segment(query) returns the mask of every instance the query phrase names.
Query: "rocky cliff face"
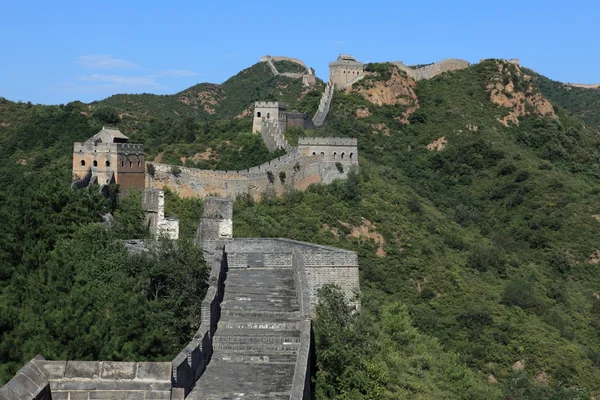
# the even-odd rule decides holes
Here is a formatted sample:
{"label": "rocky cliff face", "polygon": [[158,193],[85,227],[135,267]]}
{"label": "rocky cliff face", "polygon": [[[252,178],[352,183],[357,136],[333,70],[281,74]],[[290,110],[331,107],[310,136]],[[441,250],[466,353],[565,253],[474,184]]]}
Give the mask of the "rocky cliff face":
{"label": "rocky cliff face", "polygon": [[390,66],[389,75],[382,77],[379,73],[371,72],[367,72],[365,79],[358,84],[351,86],[346,89],[346,93],[356,91],[365,97],[369,102],[375,105],[396,105],[398,104],[406,106],[405,111],[396,118],[403,123],[408,123],[408,117],[419,108],[419,101],[415,91],[416,83],[414,79],[409,77],[395,66]]}
{"label": "rocky cliff face", "polygon": [[555,118],[557,118],[552,105],[539,91],[536,85],[532,85],[531,76],[524,74],[519,66],[498,61],[498,74],[492,77],[486,87],[490,92],[490,97],[491,101],[499,105],[508,109],[508,113],[504,116],[498,117],[498,121],[507,126],[511,124],[515,125],[519,125],[519,117],[522,117],[533,114]]}

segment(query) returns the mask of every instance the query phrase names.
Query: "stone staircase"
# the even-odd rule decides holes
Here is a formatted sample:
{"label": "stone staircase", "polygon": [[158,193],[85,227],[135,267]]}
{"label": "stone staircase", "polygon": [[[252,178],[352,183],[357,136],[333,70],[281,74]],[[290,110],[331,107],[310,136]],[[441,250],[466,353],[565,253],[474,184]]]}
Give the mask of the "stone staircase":
{"label": "stone staircase", "polygon": [[282,148],[289,153],[294,152],[294,148],[288,143],[283,134],[280,127],[273,122],[264,120],[262,123],[261,130],[261,135],[265,144],[270,151],[274,151]]}
{"label": "stone staircase", "polygon": [[[300,314],[291,262],[273,266],[265,266],[263,261],[253,261],[254,254],[248,254],[246,263],[230,263],[225,282],[225,293],[221,306],[221,316],[213,340],[213,354],[205,372],[186,399],[204,399],[289,399],[291,392],[300,341]],[[251,264],[249,268],[243,264]]]}
{"label": "stone staircase", "polygon": [[316,127],[321,127],[324,123],[329,112],[330,107],[333,96],[334,90],[334,85],[330,82],[328,82],[325,88],[325,90],[320,101],[319,107],[316,113],[313,118],[313,125]]}

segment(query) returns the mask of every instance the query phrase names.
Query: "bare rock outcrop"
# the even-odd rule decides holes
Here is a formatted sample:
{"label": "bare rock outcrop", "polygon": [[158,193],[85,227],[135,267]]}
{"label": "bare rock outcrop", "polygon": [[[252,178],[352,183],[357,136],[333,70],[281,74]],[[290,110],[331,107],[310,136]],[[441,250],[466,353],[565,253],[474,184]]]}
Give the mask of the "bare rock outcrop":
{"label": "bare rock outcrop", "polygon": [[499,122],[506,126],[513,125],[519,125],[519,117],[522,117],[533,114],[553,118],[557,118],[552,105],[541,93],[531,81],[531,76],[524,74],[518,65],[498,61],[498,74],[493,77],[487,84],[487,88],[490,92],[490,98],[492,102],[508,109],[508,114],[497,118]]}
{"label": "bare rock outcrop", "polygon": [[370,102],[378,106],[385,105],[394,105],[399,104],[407,106],[406,110],[397,119],[403,123],[408,123],[408,117],[419,108],[419,101],[415,92],[416,82],[395,66],[391,66],[391,76],[386,80],[368,79],[376,74],[367,72],[366,77],[360,84],[349,86],[345,89],[347,93],[353,90],[357,91],[361,94]]}

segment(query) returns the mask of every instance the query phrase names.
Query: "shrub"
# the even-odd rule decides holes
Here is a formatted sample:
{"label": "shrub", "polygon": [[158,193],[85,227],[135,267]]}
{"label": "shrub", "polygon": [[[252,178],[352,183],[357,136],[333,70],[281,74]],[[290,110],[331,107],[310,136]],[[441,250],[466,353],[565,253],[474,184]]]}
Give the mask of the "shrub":
{"label": "shrub", "polygon": [[522,278],[515,278],[506,283],[502,299],[503,303],[510,306],[517,306],[523,309],[531,309],[538,305],[538,303],[531,283]]}
{"label": "shrub", "polygon": [[114,124],[118,123],[120,119],[117,111],[114,107],[108,106],[102,106],[97,109],[93,112],[92,116],[102,122],[109,124]]}
{"label": "shrub", "polygon": [[171,171],[172,175],[176,177],[180,177],[181,173],[181,169],[177,166],[173,166],[171,169]]}
{"label": "shrub", "polygon": [[499,167],[497,175],[502,176],[509,175],[515,172],[517,168],[515,164],[510,161],[506,160],[499,164]]}
{"label": "shrub", "polygon": [[155,168],[153,164],[149,163],[146,164],[146,169],[149,175],[153,178],[155,177]]}
{"label": "shrub", "polygon": [[488,270],[493,270],[501,272],[505,270],[505,264],[506,262],[501,252],[498,248],[476,243],[473,247],[467,261],[468,266],[474,269],[484,272]]}

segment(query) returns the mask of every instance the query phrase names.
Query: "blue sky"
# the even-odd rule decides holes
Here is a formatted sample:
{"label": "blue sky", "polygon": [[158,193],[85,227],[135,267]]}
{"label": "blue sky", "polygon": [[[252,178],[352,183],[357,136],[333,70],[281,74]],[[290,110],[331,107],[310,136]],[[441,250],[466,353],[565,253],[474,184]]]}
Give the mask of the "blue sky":
{"label": "blue sky", "polygon": [[315,69],[319,77],[326,79],[328,64],[340,53],[349,53],[364,62],[401,60],[408,64],[428,63],[446,58],[461,58],[476,63],[482,58],[520,58],[521,64],[556,80],[581,83],[600,83],[600,53],[597,42],[600,37],[600,3],[592,1],[521,0],[487,1],[366,1],[359,6],[355,0],[278,2],[256,1],[140,1],[136,0],[54,1],[1,0],[0,7],[0,97],[36,103],[57,104],[77,100],[88,102],[102,99],[116,93],[145,93],[172,94],[199,82],[219,83],[256,62],[263,55],[283,55],[300,58]]}

